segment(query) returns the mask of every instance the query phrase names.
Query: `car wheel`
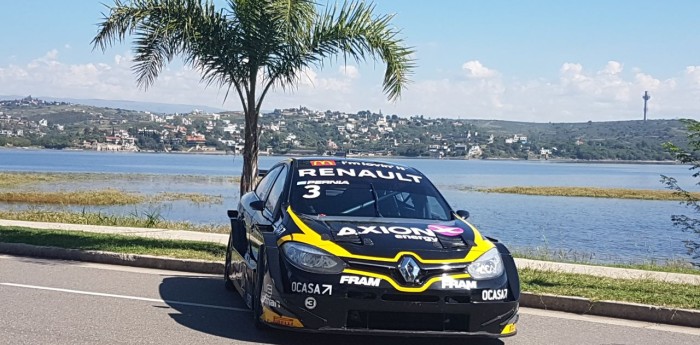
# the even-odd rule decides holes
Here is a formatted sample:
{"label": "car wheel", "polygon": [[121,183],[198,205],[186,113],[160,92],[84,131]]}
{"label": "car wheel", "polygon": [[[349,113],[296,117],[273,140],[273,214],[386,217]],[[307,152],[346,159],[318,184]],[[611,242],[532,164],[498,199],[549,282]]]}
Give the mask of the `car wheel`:
{"label": "car wheel", "polygon": [[261,321],[262,311],[263,313],[263,307],[261,302],[261,298],[263,285],[263,281],[265,276],[266,270],[266,255],[264,252],[264,247],[261,247],[259,254],[259,261],[256,270],[256,277],[253,294],[253,312],[254,324],[257,329],[263,330],[268,328],[266,324]]}
{"label": "car wheel", "polygon": [[224,278],[224,283],[226,290],[233,291],[235,288],[231,279],[230,280],[230,275],[232,272],[232,258],[233,232],[231,232],[228,243],[227,248],[225,261]]}

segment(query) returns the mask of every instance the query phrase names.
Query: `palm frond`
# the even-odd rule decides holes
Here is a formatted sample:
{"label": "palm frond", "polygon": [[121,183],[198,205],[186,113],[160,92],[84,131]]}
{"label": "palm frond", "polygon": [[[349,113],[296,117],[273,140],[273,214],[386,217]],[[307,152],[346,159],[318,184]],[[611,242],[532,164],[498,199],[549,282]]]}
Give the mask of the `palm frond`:
{"label": "palm frond", "polygon": [[360,62],[366,61],[368,57],[384,62],[386,66],[383,84],[384,91],[390,100],[395,100],[400,96],[404,86],[409,82],[409,78],[416,65],[413,56],[414,50],[404,45],[403,39],[399,37],[400,32],[390,24],[394,15],[374,15],[375,5],[356,1],[352,1],[340,7],[334,6],[318,17],[314,25],[310,42],[311,60],[314,64],[322,64],[324,59],[341,54],[345,63],[350,59]]}

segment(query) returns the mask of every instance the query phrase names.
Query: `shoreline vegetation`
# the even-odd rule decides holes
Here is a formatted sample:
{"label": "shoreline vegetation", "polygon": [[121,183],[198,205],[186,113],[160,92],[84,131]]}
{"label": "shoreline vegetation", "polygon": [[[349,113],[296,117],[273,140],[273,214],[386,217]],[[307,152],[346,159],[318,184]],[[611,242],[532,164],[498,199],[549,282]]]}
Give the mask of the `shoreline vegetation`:
{"label": "shoreline vegetation", "polygon": [[[516,186],[512,187],[474,188],[462,188],[463,191],[474,191],[486,193],[494,193],[546,196],[575,197],[610,198],[619,199],[659,200],[670,201],[685,201],[684,196],[677,192],[668,190],[655,190],[637,189],[615,188],[581,187],[552,187],[530,186]],[[700,192],[694,192],[690,195],[696,198],[700,198]]]}
{"label": "shoreline vegetation", "polygon": [[[521,269],[519,272],[523,291],[589,298],[593,300],[612,300],[689,309],[700,309],[700,289],[693,285],[662,282],[653,280],[617,279],[578,274],[536,270],[532,269]],[[48,246],[72,249],[105,251],[119,253],[163,256],[187,259],[194,259],[220,261],[224,259],[226,247],[220,244],[189,241],[152,239],[129,236],[57,230],[50,230],[0,226],[0,242],[11,243],[22,243],[41,246]]]}
{"label": "shoreline vegetation", "polygon": [[199,204],[219,204],[223,203],[223,196],[219,195],[210,195],[198,193],[184,193],[164,192],[153,195],[146,196],[139,193],[129,192],[109,188],[103,190],[65,191],[42,191],[20,192],[0,192],[0,202],[11,203],[39,204],[52,205],[106,206],[129,205],[137,204],[184,200]]}
{"label": "shoreline vegetation", "polygon": [[170,182],[199,182],[240,183],[240,176],[215,176],[193,175],[166,175],[133,173],[92,173],[70,172],[14,172],[6,171],[0,173],[0,188],[9,188],[16,187],[20,185],[35,184],[54,182],[66,183],[71,182],[100,181],[133,181],[166,180]]}

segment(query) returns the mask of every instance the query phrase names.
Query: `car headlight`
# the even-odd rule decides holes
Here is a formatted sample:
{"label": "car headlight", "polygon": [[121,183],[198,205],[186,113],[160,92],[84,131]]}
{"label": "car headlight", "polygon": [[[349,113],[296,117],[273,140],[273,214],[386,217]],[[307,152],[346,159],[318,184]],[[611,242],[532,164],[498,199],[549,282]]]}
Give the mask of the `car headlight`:
{"label": "car headlight", "polygon": [[296,242],[288,242],[282,245],[282,250],[289,262],[297,268],[308,272],[324,274],[337,274],[342,272],[345,266],[344,262],[337,257],[316,247]]}
{"label": "car headlight", "polygon": [[475,280],[481,280],[494,278],[500,276],[504,270],[504,266],[500,254],[496,248],[492,248],[483,254],[468,266],[467,271]]}

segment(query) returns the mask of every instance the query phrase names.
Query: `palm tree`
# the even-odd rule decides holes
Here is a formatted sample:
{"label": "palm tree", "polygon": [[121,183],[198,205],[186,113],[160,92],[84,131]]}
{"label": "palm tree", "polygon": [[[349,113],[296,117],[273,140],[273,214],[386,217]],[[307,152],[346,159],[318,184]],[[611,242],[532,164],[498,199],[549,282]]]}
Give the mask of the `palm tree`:
{"label": "palm tree", "polygon": [[386,66],[382,88],[390,100],[397,100],[414,67],[413,50],[405,46],[396,29],[389,24],[394,15],[374,15],[374,5],[354,0],[341,6],[331,6],[321,12],[314,0],[228,0],[226,9],[217,9],[211,0],[133,0],[128,3],[116,0],[98,26],[98,32],[92,42],[94,48],[104,51],[110,46],[132,35],[135,54],[133,69],[137,77],[137,84],[145,89],[152,85],[165,65],[178,56],[187,64],[200,71],[203,83],[227,89],[226,96],[234,90],[239,98],[245,114],[244,144],[244,163],[240,185],[241,195],[252,189],[258,166],[258,121],[261,105],[271,88],[289,89],[295,87],[307,68],[322,68],[329,58],[351,59],[359,63],[369,58],[382,61]]}

